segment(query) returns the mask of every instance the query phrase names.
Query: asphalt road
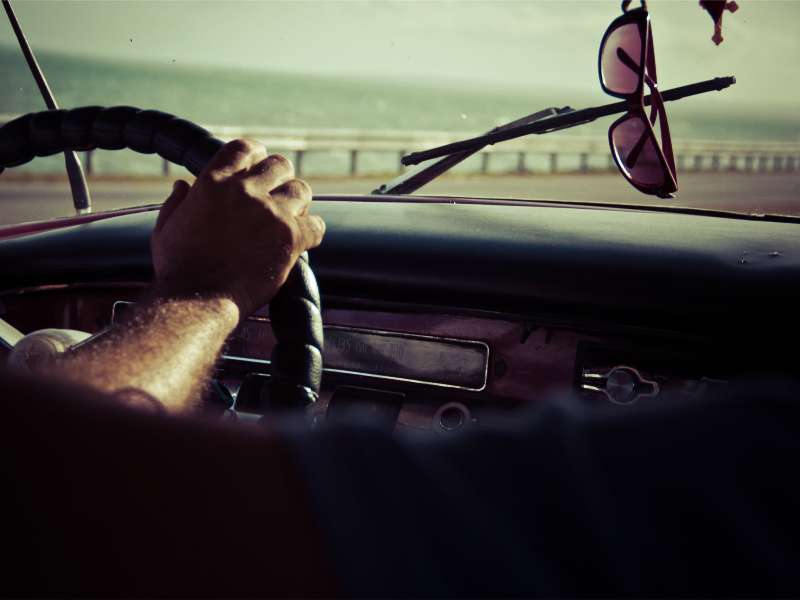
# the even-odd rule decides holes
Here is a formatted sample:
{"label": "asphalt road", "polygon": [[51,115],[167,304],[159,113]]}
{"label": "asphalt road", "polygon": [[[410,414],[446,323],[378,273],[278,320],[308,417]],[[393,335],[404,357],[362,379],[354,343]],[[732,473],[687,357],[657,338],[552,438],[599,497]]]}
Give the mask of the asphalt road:
{"label": "asphalt road", "polygon": [[[800,215],[800,172],[754,174],[721,172],[717,173],[682,173],[680,181],[681,190],[676,199],[663,201],[640,194],[632,188],[617,174],[532,175],[528,176],[477,176],[451,177],[434,182],[419,192],[424,194],[484,197],[575,200],[643,204],[653,203],[764,214],[787,214]],[[68,186],[65,179],[47,180],[39,179],[29,180],[6,176],[0,178],[0,225],[71,214],[72,210]],[[103,180],[89,181],[96,211],[162,202],[169,192],[172,182],[168,179],[130,180]],[[311,179],[310,183],[317,194],[367,193],[385,180],[359,178],[355,179]]]}

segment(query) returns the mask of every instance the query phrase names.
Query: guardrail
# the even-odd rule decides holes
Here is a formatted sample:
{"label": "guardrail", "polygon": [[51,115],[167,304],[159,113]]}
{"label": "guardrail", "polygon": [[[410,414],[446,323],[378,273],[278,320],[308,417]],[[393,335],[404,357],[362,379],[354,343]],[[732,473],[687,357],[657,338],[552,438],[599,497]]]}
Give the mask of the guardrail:
{"label": "guardrail", "polygon": [[[262,141],[271,151],[285,154],[294,160],[296,174],[303,175],[309,154],[346,153],[348,157],[346,174],[358,177],[361,157],[365,154],[393,154],[396,158],[396,172],[406,169],[400,163],[400,157],[409,152],[441,145],[473,136],[475,132],[332,129],[300,129],[294,128],[204,125],[212,134],[224,140],[246,137]],[[553,173],[572,171],[584,172],[615,169],[606,138],[566,135],[521,137],[496,146],[490,146],[480,152],[476,172],[487,173],[492,172],[491,157],[505,156],[504,163],[514,165],[504,171],[527,175],[534,171],[530,164],[532,158],[544,159],[545,167],[535,170]],[[783,172],[800,170],[800,143],[690,140],[676,142],[673,147],[678,170],[710,171]],[[93,150],[85,153],[84,168],[89,177],[94,173]],[[170,164],[162,160],[161,174],[169,176]],[[0,125],[16,116],[0,114]],[[597,157],[605,157],[602,166],[597,166]],[[576,167],[565,169],[564,162],[570,162]]]}

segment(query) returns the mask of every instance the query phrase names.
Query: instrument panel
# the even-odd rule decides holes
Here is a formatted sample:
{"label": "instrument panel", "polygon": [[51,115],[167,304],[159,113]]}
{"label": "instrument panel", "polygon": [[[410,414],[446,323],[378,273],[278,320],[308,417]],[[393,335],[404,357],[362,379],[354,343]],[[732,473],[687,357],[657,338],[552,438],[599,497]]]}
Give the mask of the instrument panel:
{"label": "instrument panel", "polygon": [[[351,375],[384,380],[475,391],[483,390],[487,383],[489,360],[489,347],[486,342],[428,335],[334,325],[324,326],[325,338],[324,361],[326,372]],[[223,354],[223,360],[265,361],[264,357],[270,357],[274,343],[269,318],[258,317],[246,321],[229,339]]]}
{"label": "instrument panel", "polygon": [[[661,333],[634,331],[598,331],[519,316],[461,311],[443,312],[408,306],[351,306],[343,299],[322,310],[325,325],[324,378],[320,401],[311,409],[312,417],[332,419],[355,412],[373,418],[387,426],[446,433],[487,420],[491,414],[515,409],[571,388],[587,401],[622,406],[643,402],[658,402],[664,390],[684,390],[690,394],[705,386],[724,384],[724,374],[708,362],[703,345]],[[0,315],[25,333],[50,326],[97,332],[121,317],[142,293],[142,284],[111,286],[51,286],[0,295]],[[269,374],[270,356],[274,342],[267,309],[257,312],[233,333],[224,348],[215,377],[233,396],[237,412],[257,413]]]}

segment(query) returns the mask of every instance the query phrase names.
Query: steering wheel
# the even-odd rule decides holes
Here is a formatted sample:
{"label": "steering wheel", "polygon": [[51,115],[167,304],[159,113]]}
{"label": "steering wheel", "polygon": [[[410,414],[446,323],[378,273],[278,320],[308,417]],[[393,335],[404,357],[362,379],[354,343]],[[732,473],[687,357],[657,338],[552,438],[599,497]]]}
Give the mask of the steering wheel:
{"label": "steering wheel", "polygon": [[[71,150],[91,150],[97,148],[109,150],[128,149],[147,154],[155,153],[171,162],[185,167],[197,177],[211,158],[225,144],[197,125],[168,113],[125,106],[109,107],[88,106],[69,110],[51,110],[26,114],[0,127],[0,174],[6,168],[26,163],[37,157],[43,157]],[[323,336],[320,299],[316,279],[309,265],[308,256],[305,252],[297,262],[284,285],[270,304],[269,310],[272,329],[277,341],[271,356],[271,372],[269,400],[265,409],[305,408],[317,400],[321,384]]]}

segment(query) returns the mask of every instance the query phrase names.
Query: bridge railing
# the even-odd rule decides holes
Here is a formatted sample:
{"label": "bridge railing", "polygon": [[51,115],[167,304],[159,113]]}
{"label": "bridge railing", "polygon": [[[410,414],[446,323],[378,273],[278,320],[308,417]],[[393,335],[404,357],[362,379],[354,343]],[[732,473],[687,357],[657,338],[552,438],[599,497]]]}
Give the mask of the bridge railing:
{"label": "bridge railing", "polygon": [[[347,164],[341,175],[356,176],[362,174],[361,159],[368,154],[392,155],[395,172],[403,172],[400,157],[409,152],[440,145],[473,136],[477,132],[463,132],[339,129],[316,128],[312,129],[269,127],[205,125],[215,136],[225,140],[246,137],[262,141],[271,152],[280,152],[292,158],[298,175],[304,174],[309,156],[328,153],[344,153],[347,157]],[[482,173],[497,172],[492,166],[493,157],[503,157],[504,171],[522,174],[533,172],[532,161],[540,165],[534,171],[557,173],[571,171],[584,172],[615,169],[606,138],[571,135],[526,136],[488,147],[479,153],[475,170]],[[678,169],[682,171],[723,170],[757,172],[780,172],[800,170],[800,142],[681,140],[673,145]],[[85,152],[84,167],[90,177],[95,171],[93,151]],[[161,173],[169,176],[170,164],[162,160]],[[0,114],[0,124],[16,116]]]}

